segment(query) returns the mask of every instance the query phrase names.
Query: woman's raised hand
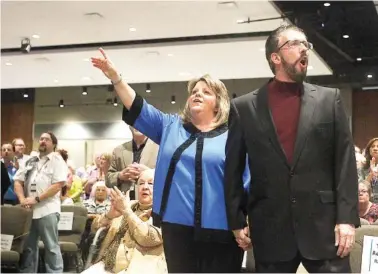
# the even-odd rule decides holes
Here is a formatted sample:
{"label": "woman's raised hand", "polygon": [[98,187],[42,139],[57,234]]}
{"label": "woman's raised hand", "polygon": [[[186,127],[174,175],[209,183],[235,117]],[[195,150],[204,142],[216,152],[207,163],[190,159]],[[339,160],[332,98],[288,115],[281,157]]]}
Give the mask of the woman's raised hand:
{"label": "woman's raised hand", "polygon": [[105,52],[102,48],[99,48],[99,50],[102,55],[102,57],[91,57],[92,65],[95,67],[101,70],[107,78],[109,78],[111,81],[116,82],[119,78],[120,76],[116,69],[114,65],[111,61],[107,56]]}

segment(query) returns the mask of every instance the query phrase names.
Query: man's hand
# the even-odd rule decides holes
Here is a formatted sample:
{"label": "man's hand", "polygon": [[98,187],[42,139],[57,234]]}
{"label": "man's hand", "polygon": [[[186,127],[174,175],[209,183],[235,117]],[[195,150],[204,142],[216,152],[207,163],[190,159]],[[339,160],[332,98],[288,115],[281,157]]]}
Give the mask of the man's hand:
{"label": "man's hand", "polygon": [[242,248],[245,252],[248,248],[249,250],[252,246],[252,243],[250,238],[249,235],[249,229],[250,228],[246,227],[243,229],[233,230],[233,233],[240,248]]}
{"label": "man's hand", "polygon": [[20,202],[22,207],[23,207],[27,209],[31,208],[31,207],[37,203],[37,202],[34,197],[30,197],[26,198],[21,201]]}
{"label": "man's hand", "polygon": [[350,253],[351,248],[353,245],[355,241],[355,229],[354,225],[346,224],[337,224],[335,227],[335,246],[338,246],[337,255],[341,257],[342,258],[346,256]]}

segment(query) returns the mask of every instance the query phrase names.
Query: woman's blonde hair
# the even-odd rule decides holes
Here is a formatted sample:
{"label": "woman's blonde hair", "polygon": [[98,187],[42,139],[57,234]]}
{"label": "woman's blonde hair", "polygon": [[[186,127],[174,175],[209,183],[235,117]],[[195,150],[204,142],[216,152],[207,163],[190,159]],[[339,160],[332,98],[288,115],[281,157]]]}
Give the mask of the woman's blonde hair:
{"label": "woman's blonde hair", "polygon": [[106,161],[110,163],[112,156],[112,154],[110,153],[104,152],[106,153],[101,153],[100,157],[104,157],[106,160]]}
{"label": "woman's blonde hair", "polygon": [[[207,84],[210,89],[215,93],[216,97],[216,113],[215,118],[216,126],[222,125],[227,122],[229,113],[230,104],[230,100],[228,95],[228,91],[226,87],[223,82],[217,79],[212,78],[208,73],[198,78],[193,79],[188,82],[188,95],[190,96],[196,84],[201,81]],[[181,117],[184,123],[192,122],[192,118],[189,106],[188,100],[187,100],[184,108],[181,114]]]}

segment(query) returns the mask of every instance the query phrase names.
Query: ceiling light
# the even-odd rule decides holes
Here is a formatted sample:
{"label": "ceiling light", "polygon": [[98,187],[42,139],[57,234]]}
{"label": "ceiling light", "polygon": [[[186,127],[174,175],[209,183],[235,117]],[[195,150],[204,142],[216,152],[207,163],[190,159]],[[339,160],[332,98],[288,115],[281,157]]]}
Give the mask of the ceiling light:
{"label": "ceiling light", "polygon": [[236,23],[240,24],[244,22],[246,20],[242,19],[238,19],[237,21],[236,19]]}
{"label": "ceiling light", "polygon": [[58,83],[60,81],[56,79],[55,78],[54,83]]}
{"label": "ceiling light", "polygon": [[171,53],[167,54],[168,57],[172,57],[175,56]]}
{"label": "ceiling light", "polygon": [[358,61],[362,61],[362,58],[359,57],[355,59]]}
{"label": "ceiling light", "polygon": [[219,8],[237,8],[237,5],[235,1],[226,1],[224,2],[219,2],[218,5]]}
{"label": "ceiling light", "polygon": [[372,74],[368,74],[367,77],[368,78],[373,78],[373,75]]}
{"label": "ceiling light", "polygon": [[362,90],[378,90],[378,86],[368,86],[366,87],[362,87]]}
{"label": "ceiling light", "polygon": [[323,23],[321,23],[321,26],[324,27],[326,25]]}
{"label": "ceiling light", "polygon": [[175,97],[173,94],[171,97],[171,104],[175,104],[176,102]]}
{"label": "ceiling light", "polygon": [[83,61],[88,62],[91,60],[88,58],[84,58]]}
{"label": "ceiling light", "polygon": [[132,27],[130,28],[129,29],[130,32],[135,32],[136,30],[136,28]]}
{"label": "ceiling light", "polygon": [[12,63],[8,62],[6,62],[5,65],[8,66],[12,66]]}
{"label": "ceiling light", "polygon": [[91,78],[86,76],[81,78],[83,79],[81,80],[87,81],[91,80]]}
{"label": "ceiling light", "polygon": [[342,37],[346,39],[350,38],[348,37],[350,36],[346,34],[345,33]]}
{"label": "ceiling light", "polygon": [[146,93],[150,93],[151,92],[151,88],[150,84],[146,84]]}
{"label": "ceiling light", "polygon": [[41,38],[40,37],[38,34],[34,34],[33,33],[32,38],[37,39]]}
{"label": "ceiling light", "polygon": [[82,94],[83,96],[84,94],[84,96],[88,94],[87,89],[87,87],[83,87]]}
{"label": "ceiling light", "polygon": [[24,98],[28,98],[29,97],[27,93],[25,92],[23,95]]}
{"label": "ceiling light", "polygon": [[307,68],[308,70],[312,70],[313,68],[313,66],[309,65]]}
{"label": "ceiling light", "polygon": [[118,101],[116,97],[115,97],[113,101],[113,106],[116,106],[114,107],[118,106]]}
{"label": "ceiling light", "polygon": [[324,4],[325,7],[329,7],[331,4],[327,2],[325,3]]}
{"label": "ceiling light", "polygon": [[60,101],[59,99],[59,107],[62,108],[65,106],[64,103],[65,102],[61,99]]}

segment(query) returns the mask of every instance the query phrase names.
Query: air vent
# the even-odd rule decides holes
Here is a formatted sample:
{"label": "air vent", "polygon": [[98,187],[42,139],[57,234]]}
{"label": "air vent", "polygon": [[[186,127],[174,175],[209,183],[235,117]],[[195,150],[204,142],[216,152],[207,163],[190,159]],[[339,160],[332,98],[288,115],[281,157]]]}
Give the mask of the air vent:
{"label": "air vent", "polygon": [[233,9],[238,8],[238,6],[236,2],[234,1],[226,1],[222,2],[219,2],[218,4],[218,8],[221,9]]}
{"label": "air vent", "polygon": [[105,17],[101,14],[97,12],[88,12],[90,13],[85,13],[84,16],[92,18],[103,18]]}
{"label": "air vent", "polygon": [[48,62],[51,60],[45,57],[39,57],[34,59],[34,60],[38,62]]}

